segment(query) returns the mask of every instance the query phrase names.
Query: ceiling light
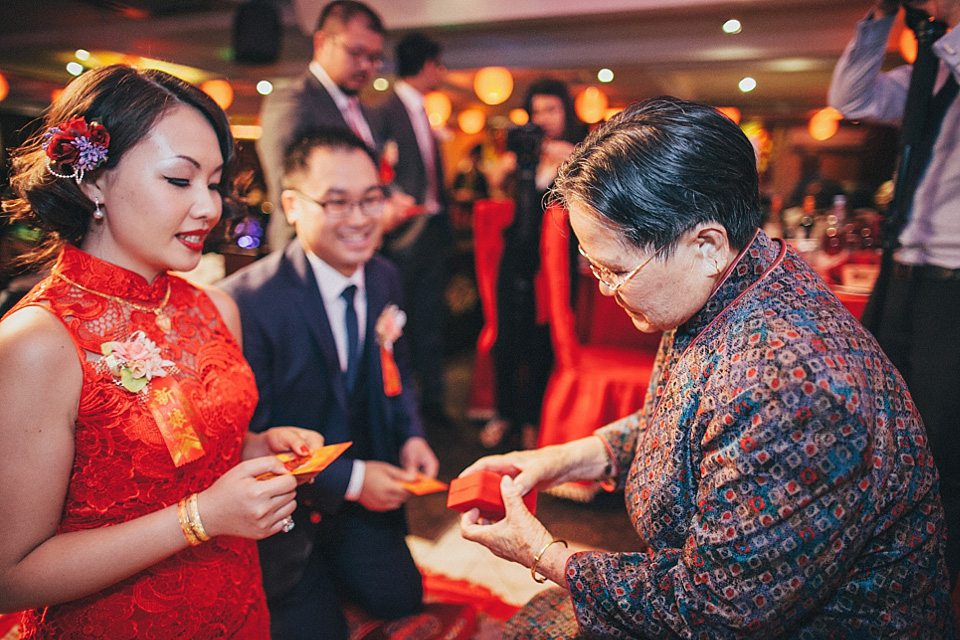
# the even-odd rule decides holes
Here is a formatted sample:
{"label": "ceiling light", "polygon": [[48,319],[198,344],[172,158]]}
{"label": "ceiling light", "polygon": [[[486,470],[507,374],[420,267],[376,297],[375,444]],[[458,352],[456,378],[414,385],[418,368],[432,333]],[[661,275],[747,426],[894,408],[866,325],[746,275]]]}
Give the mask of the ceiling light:
{"label": "ceiling light", "polygon": [[386,91],[389,86],[389,81],[385,78],[379,77],[374,80],[372,84],[373,88],[377,91]]}
{"label": "ceiling light", "polygon": [[265,96],[270,94],[273,90],[273,84],[266,80],[262,80],[257,83],[256,88],[257,92],[261,95]]}
{"label": "ceiling light", "polygon": [[597,76],[598,81],[602,83],[609,83],[614,79],[614,75],[613,71],[607,68],[603,68],[598,71]]}
{"label": "ceiling light", "polygon": [[730,19],[723,24],[722,28],[725,33],[730,34],[736,34],[741,32],[742,26],[739,20],[734,19]]}
{"label": "ceiling light", "polygon": [[84,49],[77,49],[74,55],[78,60],[85,61],[89,60],[90,56],[90,52]]}
{"label": "ceiling light", "polygon": [[746,93],[752,91],[756,88],[757,84],[756,80],[753,78],[748,76],[743,78],[738,84],[740,91]]}
{"label": "ceiling light", "polygon": [[84,71],[84,67],[80,63],[71,61],[66,66],[67,72],[74,76],[79,76]]}

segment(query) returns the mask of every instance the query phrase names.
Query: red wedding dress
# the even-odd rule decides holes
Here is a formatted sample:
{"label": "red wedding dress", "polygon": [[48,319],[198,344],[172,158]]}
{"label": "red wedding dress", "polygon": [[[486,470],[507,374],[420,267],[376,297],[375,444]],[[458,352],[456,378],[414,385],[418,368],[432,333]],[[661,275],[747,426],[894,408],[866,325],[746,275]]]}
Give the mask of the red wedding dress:
{"label": "red wedding dress", "polygon": [[[42,305],[60,318],[72,336],[83,363],[83,380],[75,431],[75,457],[58,534],[115,525],[176,504],[183,497],[206,488],[241,460],[242,440],[257,400],[254,376],[208,295],[174,275],[162,274],[150,285],[140,276],[67,245],[49,276],[17,305]],[[23,638],[99,638],[122,639],[211,638],[269,639],[269,622],[255,541],[222,535],[198,546],[189,547],[126,579],[88,597],[25,613]],[[139,394],[127,390],[101,361],[101,344],[111,341],[126,341],[138,330],[159,347],[163,358],[177,365],[168,377],[177,382],[189,422],[202,443],[203,455],[176,466],[154,416],[150,388],[160,389],[157,377]],[[169,289],[169,299],[161,315],[135,308],[158,309]],[[132,307],[91,292],[128,300]]]}

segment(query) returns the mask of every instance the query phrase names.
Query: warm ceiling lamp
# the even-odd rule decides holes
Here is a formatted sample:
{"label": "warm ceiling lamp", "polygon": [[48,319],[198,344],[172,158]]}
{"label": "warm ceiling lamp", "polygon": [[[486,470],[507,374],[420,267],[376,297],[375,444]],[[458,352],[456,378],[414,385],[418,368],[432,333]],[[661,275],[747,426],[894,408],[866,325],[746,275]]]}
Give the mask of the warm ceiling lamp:
{"label": "warm ceiling lamp", "polygon": [[458,124],[463,132],[469,135],[479,133],[483,128],[485,124],[486,118],[485,114],[480,110],[475,108],[471,108],[460,113],[458,117]]}
{"label": "warm ceiling lamp", "polygon": [[609,106],[609,102],[605,93],[598,88],[594,87],[587,87],[575,98],[575,110],[580,119],[586,123],[591,124],[596,123],[603,119]]}
{"label": "warm ceiling lamp", "polygon": [[512,123],[518,126],[523,126],[529,122],[529,115],[525,109],[520,108],[516,108],[511,110],[509,114],[509,118]]}
{"label": "warm ceiling lamp", "polygon": [[899,41],[899,49],[902,57],[907,63],[912,64],[916,59],[918,50],[918,46],[915,34],[912,30],[907,28],[902,30]]}
{"label": "warm ceiling lamp", "polygon": [[832,137],[838,131],[839,122],[842,118],[842,114],[832,107],[826,107],[816,112],[811,118],[808,127],[810,135],[815,139],[819,141],[824,141]]}
{"label": "warm ceiling lamp", "polygon": [[431,127],[439,127],[444,125],[450,117],[452,110],[451,100],[444,94],[438,91],[434,91],[427,93],[424,97],[424,107],[428,117]]}
{"label": "warm ceiling lamp", "polygon": [[8,82],[2,73],[0,73],[0,101],[4,100],[9,92],[9,84]]}
{"label": "warm ceiling lamp", "polygon": [[234,93],[232,87],[226,80],[218,79],[204,81],[199,87],[219,105],[221,109],[226,110],[232,103],[234,97]]}
{"label": "warm ceiling lamp", "polygon": [[474,77],[474,90],[480,100],[489,105],[501,104],[509,98],[512,92],[514,83],[511,72],[503,67],[486,67],[479,70]]}
{"label": "warm ceiling lamp", "polygon": [[734,107],[717,107],[717,110],[724,115],[731,119],[734,123],[739,124],[741,120],[741,112],[738,108]]}

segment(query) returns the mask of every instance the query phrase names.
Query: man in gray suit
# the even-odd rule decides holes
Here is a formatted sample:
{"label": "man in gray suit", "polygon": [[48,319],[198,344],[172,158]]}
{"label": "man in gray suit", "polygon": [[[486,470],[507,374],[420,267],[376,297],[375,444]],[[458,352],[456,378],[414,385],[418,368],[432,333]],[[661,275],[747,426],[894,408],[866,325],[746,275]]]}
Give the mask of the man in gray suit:
{"label": "man in gray suit", "polygon": [[261,112],[262,135],[257,143],[257,151],[265,176],[269,200],[275,207],[268,226],[268,242],[271,250],[281,250],[293,234],[293,227],[288,224],[280,208],[280,185],[284,153],[297,136],[310,129],[327,126],[349,128],[374,149],[378,146],[366,114],[357,97],[383,63],[385,30],[379,15],[365,4],[355,0],[333,0],[322,9],[313,38],[314,54],[306,72],[286,85],[279,87],[264,100]]}
{"label": "man in gray suit", "polygon": [[443,408],[444,390],[445,316],[444,296],[448,271],[447,257],[453,241],[445,193],[442,159],[424,108],[424,95],[439,88],[445,71],[439,44],[422,33],[407,34],[395,47],[398,80],[393,89],[371,113],[375,136],[384,142],[385,149],[395,143],[396,155],[394,185],[416,201],[416,213],[385,235],[383,253],[396,264],[402,275],[409,319],[408,330],[414,367],[420,384],[421,413],[425,420],[440,428],[451,427]]}

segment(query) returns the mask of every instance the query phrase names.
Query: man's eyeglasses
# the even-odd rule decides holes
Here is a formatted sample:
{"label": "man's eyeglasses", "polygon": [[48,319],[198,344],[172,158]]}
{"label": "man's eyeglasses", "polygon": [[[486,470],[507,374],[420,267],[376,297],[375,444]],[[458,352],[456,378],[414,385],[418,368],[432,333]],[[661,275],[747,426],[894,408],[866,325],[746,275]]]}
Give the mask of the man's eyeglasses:
{"label": "man's eyeglasses", "polygon": [[382,52],[378,51],[371,52],[362,47],[350,47],[341,38],[337,38],[337,42],[342,46],[345,53],[355,62],[359,62],[366,61],[372,68],[379,69],[384,64],[384,56]]}
{"label": "man's eyeglasses", "polygon": [[291,191],[304,199],[321,207],[330,219],[340,219],[348,217],[356,206],[362,214],[368,217],[380,217],[385,209],[387,197],[384,191],[380,189],[371,191],[359,200],[355,201],[337,197],[321,201],[312,198],[298,189],[291,189]]}
{"label": "man's eyeglasses", "polygon": [[665,247],[665,245],[656,250],[650,257],[633,269],[621,275],[616,273],[605,267],[596,264],[588,255],[578,243],[578,251],[587,261],[590,267],[592,273],[612,294],[616,292],[659,254]]}

